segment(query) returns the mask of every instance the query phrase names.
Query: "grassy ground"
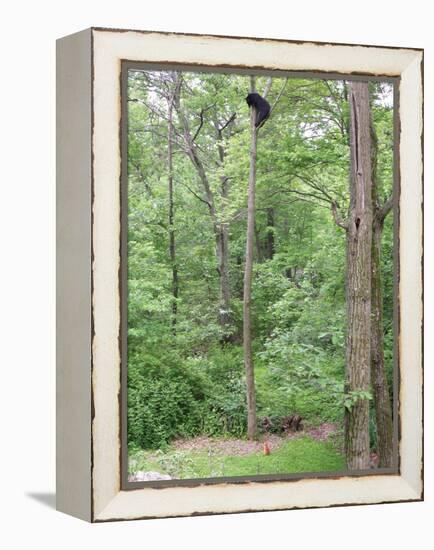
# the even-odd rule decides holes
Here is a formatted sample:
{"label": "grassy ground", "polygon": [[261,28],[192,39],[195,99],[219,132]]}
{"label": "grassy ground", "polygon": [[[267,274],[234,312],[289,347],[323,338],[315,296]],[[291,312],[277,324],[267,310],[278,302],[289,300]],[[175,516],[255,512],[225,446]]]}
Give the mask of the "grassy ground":
{"label": "grassy ground", "polygon": [[318,472],[343,470],[345,466],[343,457],[332,443],[328,441],[318,441],[306,436],[285,442],[277,449],[267,456],[260,452],[239,456],[226,455],[211,449],[190,450],[186,451],[169,448],[166,452],[160,451],[138,451],[130,456],[130,473],[141,471],[155,471],[166,474],[179,479],[230,476],[238,476]]}

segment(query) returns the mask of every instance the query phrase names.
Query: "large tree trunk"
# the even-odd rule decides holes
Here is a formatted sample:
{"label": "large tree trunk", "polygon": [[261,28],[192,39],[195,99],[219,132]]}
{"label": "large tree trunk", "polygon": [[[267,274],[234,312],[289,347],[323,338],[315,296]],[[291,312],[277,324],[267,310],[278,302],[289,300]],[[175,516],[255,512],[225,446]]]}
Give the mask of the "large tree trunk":
{"label": "large tree trunk", "polygon": [[179,285],[178,272],[176,260],[176,246],[175,239],[174,216],[174,196],[173,173],[173,107],[178,88],[178,79],[174,84],[173,96],[168,99],[168,147],[167,151],[168,157],[168,184],[169,206],[168,223],[169,221],[169,250],[172,273],[172,294],[173,298],[172,305],[172,330],[174,335],[176,335],[177,311],[177,305],[179,290]]}
{"label": "large tree trunk", "polygon": [[350,207],[347,231],[347,279],[346,283],[347,307],[346,392],[350,402],[345,411],[345,445],[347,466],[350,470],[369,469],[370,450],[369,443],[369,400],[365,397],[370,390],[371,331],[371,258],[372,236],[372,202],[370,128],[370,113],[368,83],[352,81],[349,85],[351,168],[350,187]]}
{"label": "large tree trunk", "polygon": [[[256,409],[256,401],[254,375],[254,366],[252,352],[251,315],[251,298],[252,278],[253,256],[255,213],[256,158],[257,152],[257,130],[255,126],[256,112],[254,108],[251,108],[250,118],[251,130],[250,159],[250,166],[248,190],[247,229],[245,266],[244,277],[243,314],[243,341],[247,391],[247,414],[248,426],[247,433],[249,439],[255,439],[257,432]],[[255,79],[251,76],[251,92],[255,92]]]}
{"label": "large tree trunk", "polygon": [[372,273],[371,292],[371,379],[374,398],[377,433],[377,449],[380,467],[393,467],[393,425],[392,410],[386,373],[385,369],[384,354],[383,302],[381,280],[381,244],[385,217],[392,208],[393,200],[389,199],[382,207],[379,206],[377,168],[378,144],[375,129],[371,119],[371,147],[372,181],[373,225],[371,265]]}

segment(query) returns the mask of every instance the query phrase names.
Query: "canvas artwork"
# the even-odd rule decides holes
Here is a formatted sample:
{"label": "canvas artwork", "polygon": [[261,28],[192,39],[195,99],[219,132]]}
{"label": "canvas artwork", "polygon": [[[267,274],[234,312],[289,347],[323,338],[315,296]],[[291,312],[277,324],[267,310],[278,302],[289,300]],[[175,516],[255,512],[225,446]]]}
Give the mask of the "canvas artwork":
{"label": "canvas artwork", "polygon": [[397,181],[397,92],[395,79],[280,74],[142,65],[131,62],[123,66],[122,228],[123,232],[123,373],[125,384],[125,465],[128,484],[175,483],[185,480],[264,479],[357,472],[363,474],[397,471],[397,314],[396,291],[397,249],[396,204],[399,192]]}
{"label": "canvas artwork", "polygon": [[418,501],[423,499],[423,131],[423,49],[309,42],[274,39],[184,34],[97,27],[66,36],[57,42],[57,227],[56,508],[66,513],[93,522]]}

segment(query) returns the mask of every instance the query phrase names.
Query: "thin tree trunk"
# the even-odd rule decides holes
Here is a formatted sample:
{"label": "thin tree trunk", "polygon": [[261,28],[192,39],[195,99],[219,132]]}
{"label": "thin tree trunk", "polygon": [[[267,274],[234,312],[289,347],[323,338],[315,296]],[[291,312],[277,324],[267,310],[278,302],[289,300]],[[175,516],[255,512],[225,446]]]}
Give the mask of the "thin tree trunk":
{"label": "thin tree trunk", "polygon": [[[217,247],[221,251],[217,254],[219,263],[218,267],[219,279],[219,323],[223,333],[222,342],[231,342],[234,336],[233,331],[233,318],[231,308],[231,298],[229,268],[229,224],[222,219],[216,228],[218,237],[217,242]],[[229,179],[225,176],[221,176],[221,195],[225,203],[228,197],[229,188]],[[221,143],[222,137],[221,132],[218,132],[218,140],[219,156],[222,166],[224,162],[225,152]]]}
{"label": "thin tree trunk", "polygon": [[172,294],[173,298],[172,305],[172,332],[176,336],[177,309],[177,305],[179,290],[179,285],[178,272],[176,260],[176,247],[174,221],[174,195],[173,172],[173,106],[177,92],[178,82],[175,82],[172,96],[169,100],[168,111],[168,167],[168,184],[169,206],[169,213],[168,217],[169,227],[169,249],[172,272]]}
{"label": "thin tree trunk", "polygon": [[[216,225],[218,269],[219,279],[219,323],[223,334],[222,341],[225,343],[233,341],[235,336],[233,332],[233,318],[231,308],[231,298],[229,268],[229,225],[224,219],[224,210],[223,213],[223,219]],[[225,160],[225,149],[223,145],[223,137],[222,130],[215,118],[214,125],[216,132],[217,144],[220,164],[223,168]],[[225,205],[227,201],[229,192],[229,179],[224,175],[220,176],[221,186],[221,196]]]}
{"label": "thin tree trunk", "polygon": [[[217,271],[219,279],[219,300],[217,316],[223,335],[222,341],[232,341],[232,318],[230,306],[231,299],[229,277],[229,231],[228,224],[219,220],[215,205],[214,194],[211,188],[204,165],[201,160],[191,133],[187,118],[183,110],[178,96],[175,106],[183,128],[184,137],[187,153],[193,165],[196,170],[204,191],[205,199],[197,197],[207,204],[212,222],[215,237],[216,249]],[[228,181],[226,177],[222,176],[221,181],[221,193],[224,198],[227,198],[228,192]],[[225,154],[218,138],[218,147],[220,158]]]}
{"label": "thin tree trunk", "polygon": [[274,209],[270,206],[267,210],[267,259],[272,259],[274,255],[275,251],[274,225]]}
{"label": "thin tree trunk", "polygon": [[393,467],[393,427],[392,410],[384,362],[383,310],[383,302],[381,284],[381,243],[383,228],[383,221],[376,216],[373,225],[372,264],[372,289],[371,340],[371,375],[374,398],[377,432],[377,449],[380,467]]}
{"label": "thin tree trunk", "polygon": [[358,392],[370,392],[371,335],[371,259],[372,237],[372,201],[370,127],[370,113],[368,84],[363,82],[351,82],[349,86],[351,171],[350,184],[350,207],[347,231],[347,279],[346,283],[347,307],[346,392],[352,403],[345,410],[345,445],[347,466],[350,470],[369,469],[370,450],[369,443],[369,400]]}
{"label": "thin tree trunk", "polygon": [[254,230],[256,249],[256,255],[257,261],[258,263],[262,263],[263,259],[263,255],[262,251],[261,242],[260,230],[258,228],[256,222],[254,226]]}
{"label": "thin tree trunk", "polygon": [[232,335],[230,328],[232,324],[232,317],[230,307],[231,294],[230,291],[229,268],[229,237],[227,224],[221,223],[215,228],[216,238],[216,250],[218,265],[217,269],[219,277],[219,301],[218,318],[220,326],[223,332],[223,341],[227,342],[231,341]]}
{"label": "thin tree trunk", "polygon": [[[252,351],[251,316],[251,298],[252,278],[253,256],[255,213],[256,158],[257,152],[257,130],[255,127],[256,111],[252,107],[250,115],[251,133],[250,156],[250,167],[248,187],[247,233],[246,238],[246,251],[244,281],[243,312],[243,341],[247,391],[247,420],[248,422],[247,433],[249,439],[255,439],[257,432],[256,409],[256,401],[254,375],[254,367]],[[251,93],[255,91],[255,79],[252,75],[250,88]]]}
{"label": "thin tree trunk", "polygon": [[385,368],[384,351],[383,303],[381,280],[381,244],[385,217],[391,209],[392,205],[391,199],[381,208],[379,204],[378,195],[377,161],[378,149],[377,136],[371,118],[371,147],[372,181],[373,227],[371,264],[372,272],[371,286],[372,290],[371,299],[371,378],[374,398],[377,434],[377,450],[379,458],[379,467],[393,467],[393,425],[392,410],[386,373]]}

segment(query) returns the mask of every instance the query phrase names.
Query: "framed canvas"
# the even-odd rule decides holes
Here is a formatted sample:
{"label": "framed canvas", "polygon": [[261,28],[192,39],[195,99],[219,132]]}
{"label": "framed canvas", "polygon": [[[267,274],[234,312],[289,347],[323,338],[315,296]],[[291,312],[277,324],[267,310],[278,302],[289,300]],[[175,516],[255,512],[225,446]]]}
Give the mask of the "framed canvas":
{"label": "framed canvas", "polygon": [[422,302],[423,112],[423,50],[417,49],[93,28],[59,39],[57,52],[57,509],[92,522],[423,500],[423,413]]}

